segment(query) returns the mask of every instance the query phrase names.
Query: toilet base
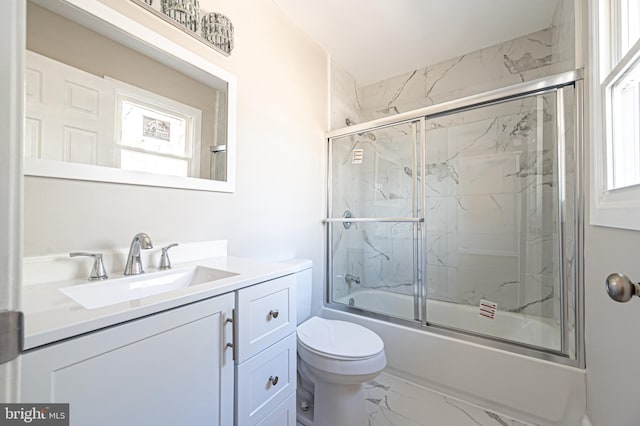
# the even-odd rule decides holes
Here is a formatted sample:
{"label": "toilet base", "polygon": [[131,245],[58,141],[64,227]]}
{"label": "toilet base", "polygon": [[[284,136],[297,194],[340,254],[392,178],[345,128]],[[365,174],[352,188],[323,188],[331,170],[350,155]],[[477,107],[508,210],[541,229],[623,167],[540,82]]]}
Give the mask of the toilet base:
{"label": "toilet base", "polygon": [[[343,384],[338,385],[326,383],[316,383],[314,399],[315,407],[318,408],[314,420],[314,426],[366,426],[369,424],[365,406],[365,400],[362,384],[347,385]],[[329,407],[323,411],[322,407]]]}
{"label": "toilet base", "polygon": [[298,397],[296,401],[297,406],[296,409],[296,421],[304,426],[314,426],[313,420],[314,410],[314,405],[310,401],[308,410],[303,411],[301,407],[301,403],[303,400]]}
{"label": "toilet base", "polygon": [[[314,426],[313,422],[314,410],[314,405],[313,384],[306,380],[303,379],[298,371],[297,377],[296,404],[296,420],[304,426]],[[303,409],[303,405],[306,406],[306,410]]]}
{"label": "toilet base", "polygon": [[[304,426],[365,426],[369,424],[368,417],[364,402],[365,402],[362,385],[357,385],[347,386],[342,385],[338,386],[321,387],[321,392],[313,396],[315,401],[310,401],[299,394],[296,403],[296,420]],[[316,402],[320,407],[325,406],[333,407],[331,410],[322,410],[316,413],[314,402]],[[303,400],[308,403],[308,408],[306,411],[302,409]]]}
{"label": "toilet base", "polygon": [[[362,380],[358,380],[354,383],[332,383],[320,378],[317,370],[303,362],[298,365],[300,379],[299,384],[310,384],[302,378],[310,379],[313,386],[313,390],[299,386],[297,393],[297,420],[305,426],[368,426],[369,420],[366,411]],[[309,404],[309,408],[306,412],[301,409],[301,404],[304,400]],[[378,373],[367,375],[366,380],[375,377]],[[326,377],[333,378],[330,374]]]}

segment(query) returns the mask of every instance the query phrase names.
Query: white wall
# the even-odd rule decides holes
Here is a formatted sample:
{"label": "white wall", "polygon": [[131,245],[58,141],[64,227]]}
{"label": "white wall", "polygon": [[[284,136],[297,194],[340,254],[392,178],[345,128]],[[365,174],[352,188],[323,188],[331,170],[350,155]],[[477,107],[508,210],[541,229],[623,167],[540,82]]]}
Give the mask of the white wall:
{"label": "white wall", "polygon": [[29,177],[25,178],[25,257],[77,250],[96,250],[127,246],[136,232],[145,231],[155,240],[184,242],[220,239],[228,239],[230,255],[279,260],[295,257],[311,258],[314,263],[314,295],[318,304],[321,297],[324,272],[324,237],[322,224],[324,200],[324,148],[323,135],[328,123],[327,91],[327,54],[290,22],[270,0],[200,0],[202,9],[221,12],[230,17],[235,27],[235,48],[230,57],[224,57],[191,37],[163,22],[135,4],[118,0],[102,0],[106,4],[198,53],[238,77],[237,179],[236,192],[229,194]]}

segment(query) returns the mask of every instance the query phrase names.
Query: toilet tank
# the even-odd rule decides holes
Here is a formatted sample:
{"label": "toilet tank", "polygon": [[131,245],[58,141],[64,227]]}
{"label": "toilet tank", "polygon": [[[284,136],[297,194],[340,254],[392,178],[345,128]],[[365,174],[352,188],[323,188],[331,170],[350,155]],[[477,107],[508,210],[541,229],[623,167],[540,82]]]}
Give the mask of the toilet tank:
{"label": "toilet tank", "polygon": [[296,282],[296,287],[297,325],[303,322],[311,316],[312,286],[312,261],[308,259],[293,259],[282,263],[295,266],[295,271],[294,275]]}

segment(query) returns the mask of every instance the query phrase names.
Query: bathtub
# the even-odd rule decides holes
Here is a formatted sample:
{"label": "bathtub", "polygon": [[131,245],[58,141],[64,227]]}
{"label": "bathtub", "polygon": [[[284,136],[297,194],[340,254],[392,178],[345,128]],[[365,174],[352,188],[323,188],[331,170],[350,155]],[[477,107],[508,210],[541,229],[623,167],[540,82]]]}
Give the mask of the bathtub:
{"label": "bathtub", "polygon": [[[360,324],[376,332],[384,341],[388,363],[386,372],[450,396],[461,399],[487,409],[533,424],[565,426],[580,425],[586,412],[585,370],[535,358],[487,346],[480,343],[433,332],[428,329],[409,327],[324,306],[322,313],[324,318],[345,320]],[[381,313],[384,302],[384,313],[397,312],[399,318],[413,312],[413,297],[373,290],[359,290],[340,300],[346,305],[351,297],[355,306]],[[430,317],[468,329],[469,322],[477,322],[477,310],[471,307],[455,305],[447,302],[429,301]],[[554,325],[543,321],[534,322],[515,314],[519,318],[505,317],[505,321],[492,321],[490,326],[501,332],[517,333],[534,330],[528,334],[534,343],[548,328]]]}
{"label": "bathtub", "polygon": [[[430,323],[445,325],[451,328],[473,332],[539,347],[560,350],[560,330],[558,322],[552,319],[532,317],[516,313],[498,311],[494,319],[489,319],[478,315],[479,307],[434,300],[427,300],[428,319]],[[358,290],[336,301],[349,306],[402,319],[412,320],[414,300],[413,296],[387,292],[379,290]]]}

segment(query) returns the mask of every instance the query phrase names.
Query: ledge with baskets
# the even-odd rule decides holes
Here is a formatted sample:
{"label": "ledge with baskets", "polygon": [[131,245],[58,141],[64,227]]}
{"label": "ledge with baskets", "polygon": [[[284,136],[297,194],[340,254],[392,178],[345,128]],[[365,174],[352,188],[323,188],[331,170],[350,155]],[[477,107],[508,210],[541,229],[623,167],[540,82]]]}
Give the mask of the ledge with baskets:
{"label": "ledge with baskets", "polygon": [[229,56],[234,46],[234,28],[230,19],[226,16],[220,13],[214,12],[207,12],[201,9],[199,5],[199,0],[130,0],[141,6],[168,22],[181,29],[195,38],[208,45],[224,55]]}

